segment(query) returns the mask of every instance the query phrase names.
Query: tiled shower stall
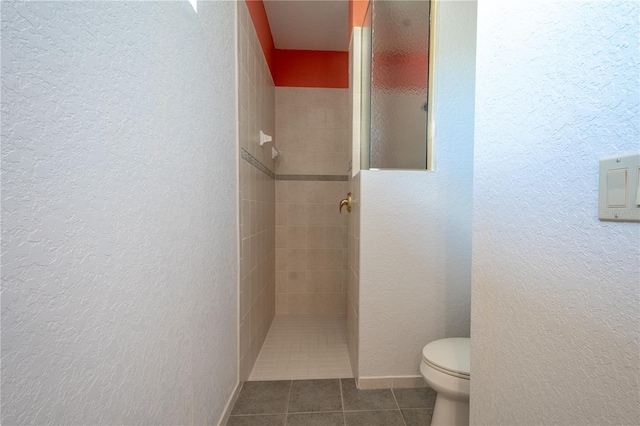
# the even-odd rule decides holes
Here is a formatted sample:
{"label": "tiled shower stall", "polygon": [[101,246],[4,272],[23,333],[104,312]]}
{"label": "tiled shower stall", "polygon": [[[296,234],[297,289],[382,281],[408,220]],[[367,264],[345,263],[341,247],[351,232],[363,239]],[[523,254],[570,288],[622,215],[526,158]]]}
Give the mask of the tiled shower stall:
{"label": "tiled shower stall", "polygon": [[[338,206],[349,190],[348,174],[352,146],[348,89],[321,88],[275,87],[274,83],[245,3],[239,1],[238,26],[239,59],[238,76],[239,97],[240,227],[241,252],[240,313],[240,379],[281,378],[352,377],[347,348],[347,316],[348,214],[345,208],[341,214]],[[273,142],[260,147],[259,132],[273,136]],[[290,315],[300,315],[297,328],[288,326]],[[272,144],[281,151],[281,156],[272,160]],[[260,366],[260,372],[252,375],[253,365]],[[293,356],[301,362],[288,362]],[[330,365],[340,366],[334,369],[324,368]]]}
{"label": "tiled shower stall", "polygon": [[239,336],[240,342],[240,380],[247,380],[256,360],[275,314],[275,166],[270,150],[262,149],[257,141],[260,129],[269,134],[274,134],[274,84],[245,3],[238,1],[238,84],[239,94],[238,110],[240,151],[239,155],[240,187],[239,199],[240,207],[239,221],[240,251],[240,313]]}

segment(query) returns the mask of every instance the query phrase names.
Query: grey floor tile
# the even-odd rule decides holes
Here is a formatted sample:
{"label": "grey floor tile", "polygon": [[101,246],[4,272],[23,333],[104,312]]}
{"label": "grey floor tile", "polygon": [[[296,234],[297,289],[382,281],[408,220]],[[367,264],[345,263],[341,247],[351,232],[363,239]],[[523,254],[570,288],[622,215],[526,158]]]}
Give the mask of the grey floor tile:
{"label": "grey floor tile", "polygon": [[392,389],[400,408],[434,408],[437,394],[433,389],[424,387],[426,388],[414,388]]}
{"label": "grey floor tile", "polygon": [[405,422],[406,426],[430,426],[432,417],[433,409],[404,409],[401,411]]}
{"label": "grey floor tile", "polygon": [[344,426],[344,417],[342,412],[325,412],[323,413],[311,413],[289,414],[287,418],[286,426]]}
{"label": "grey floor tile", "polygon": [[237,401],[232,411],[231,415],[246,414],[267,414],[286,413],[287,406],[291,381],[272,381],[258,382],[248,381],[244,383]]}
{"label": "grey floor tile", "polygon": [[329,380],[301,380],[293,381],[288,411],[291,413],[299,412],[324,411],[342,411],[342,403],[340,391],[340,384],[338,379],[333,379]]}
{"label": "grey floor tile", "polygon": [[346,426],[404,426],[403,418],[399,410],[388,410],[386,411],[357,411],[345,412]]}
{"label": "grey floor tile", "polygon": [[285,414],[281,414],[277,415],[260,415],[238,416],[230,416],[227,426],[284,426],[285,422]]}
{"label": "grey floor tile", "polygon": [[392,393],[390,389],[362,390],[358,390],[355,385],[355,380],[351,379],[342,379],[342,391],[345,411],[354,410],[375,410],[398,409]]}

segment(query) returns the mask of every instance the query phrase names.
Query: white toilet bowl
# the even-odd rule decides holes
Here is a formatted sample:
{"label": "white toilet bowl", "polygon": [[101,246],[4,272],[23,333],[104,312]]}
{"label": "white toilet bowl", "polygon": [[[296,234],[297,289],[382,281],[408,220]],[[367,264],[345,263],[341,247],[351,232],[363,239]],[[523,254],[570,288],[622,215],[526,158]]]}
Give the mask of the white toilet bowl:
{"label": "white toilet bowl", "polygon": [[469,426],[470,359],[470,338],[449,338],[435,341],[428,344],[423,348],[423,356],[420,369],[428,385],[436,391],[437,395],[431,426]]}

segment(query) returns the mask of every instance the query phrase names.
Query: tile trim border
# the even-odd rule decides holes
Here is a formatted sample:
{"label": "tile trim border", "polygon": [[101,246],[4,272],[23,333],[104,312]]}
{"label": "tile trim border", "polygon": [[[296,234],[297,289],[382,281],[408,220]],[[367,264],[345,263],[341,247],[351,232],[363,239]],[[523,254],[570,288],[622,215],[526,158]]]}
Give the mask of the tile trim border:
{"label": "tile trim border", "polygon": [[241,149],[241,158],[254,167],[274,180],[287,181],[344,181],[344,182],[348,181],[349,175],[309,175],[287,174],[277,175],[242,147]]}
{"label": "tile trim border", "polygon": [[415,388],[428,387],[422,376],[388,376],[386,377],[360,377],[357,381],[357,388],[363,390],[374,389],[397,388]]}
{"label": "tile trim border", "polygon": [[243,148],[241,148],[241,158],[254,167],[271,178],[275,180],[277,175],[267,167],[254,157],[247,151]]}
{"label": "tile trim border", "polygon": [[288,175],[277,175],[275,180],[286,181],[348,181],[348,175],[296,175],[292,174]]}

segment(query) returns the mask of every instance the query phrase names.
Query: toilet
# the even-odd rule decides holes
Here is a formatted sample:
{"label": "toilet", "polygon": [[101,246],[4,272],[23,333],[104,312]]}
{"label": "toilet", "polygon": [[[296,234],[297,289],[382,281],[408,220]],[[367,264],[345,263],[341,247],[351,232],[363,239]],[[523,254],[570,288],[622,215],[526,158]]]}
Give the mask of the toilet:
{"label": "toilet", "polygon": [[423,355],[420,370],[427,384],[438,393],[432,418],[431,426],[469,426],[470,363],[470,338],[448,338],[431,342],[423,348]]}

